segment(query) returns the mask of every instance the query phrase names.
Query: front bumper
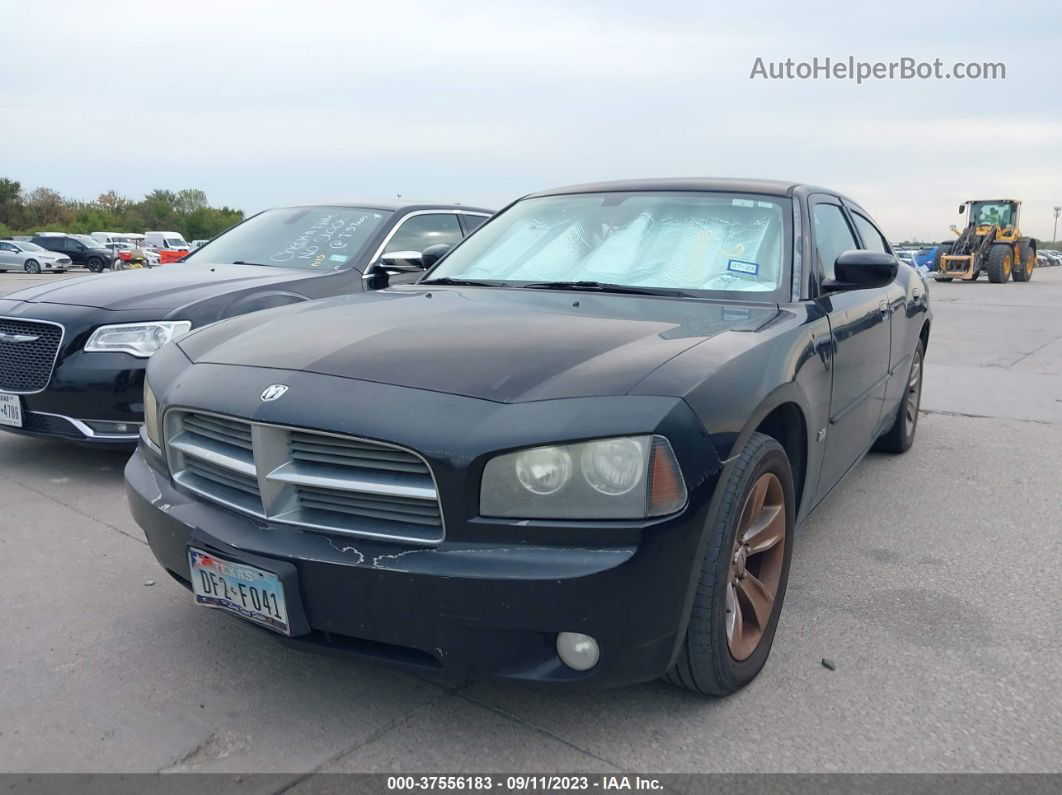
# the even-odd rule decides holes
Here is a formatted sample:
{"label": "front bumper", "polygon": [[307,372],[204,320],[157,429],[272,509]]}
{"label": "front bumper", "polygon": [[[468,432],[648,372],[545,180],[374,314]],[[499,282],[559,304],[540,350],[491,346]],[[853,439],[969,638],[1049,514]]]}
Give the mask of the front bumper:
{"label": "front bumper", "polygon": [[62,358],[55,367],[48,385],[43,391],[20,395],[23,417],[23,428],[0,426],[0,430],[31,436],[57,439],[93,445],[132,448],[136,444],[143,419],[143,380],[147,360],[122,353],[87,353],[76,351]]}
{"label": "front bumper", "polygon": [[[610,546],[531,545],[525,542],[444,541],[436,547],[410,546],[397,542],[335,536],[264,522],[185,495],[156,465],[154,452],[140,448],[126,467],[127,492],[132,511],[159,563],[180,582],[189,586],[188,546],[285,574],[295,636],[285,641],[309,649],[382,662],[403,668],[447,676],[606,686],[651,680],[669,669],[683,633],[711,486],[696,491],[684,512],[624,536],[624,543]],[[561,663],[555,645],[558,632],[578,632],[594,636],[601,649],[600,661],[589,671],[578,672]]]}

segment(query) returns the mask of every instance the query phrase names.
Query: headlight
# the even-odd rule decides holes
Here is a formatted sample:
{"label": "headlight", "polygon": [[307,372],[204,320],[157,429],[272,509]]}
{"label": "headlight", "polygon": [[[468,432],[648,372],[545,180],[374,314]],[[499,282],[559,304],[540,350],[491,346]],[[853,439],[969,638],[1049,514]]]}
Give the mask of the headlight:
{"label": "headlight", "polygon": [[161,449],[161,430],[159,422],[159,414],[157,401],[146,379],[144,385],[144,424],[145,432],[148,438],[156,447]]}
{"label": "headlight", "polygon": [[160,321],[158,322],[121,324],[102,326],[93,332],[84,348],[85,352],[126,352],[138,357],[148,358],[166,343],[188,332],[191,328],[190,321]]}
{"label": "headlight", "polygon": [[480,513],[485,516],[537,519],[641,519],[674,513],[686,505],[687,491],[671,446],[663,436],[644,435],[610,438],[575,444],[537,447],[498,456],[486,462],[481,485]]}

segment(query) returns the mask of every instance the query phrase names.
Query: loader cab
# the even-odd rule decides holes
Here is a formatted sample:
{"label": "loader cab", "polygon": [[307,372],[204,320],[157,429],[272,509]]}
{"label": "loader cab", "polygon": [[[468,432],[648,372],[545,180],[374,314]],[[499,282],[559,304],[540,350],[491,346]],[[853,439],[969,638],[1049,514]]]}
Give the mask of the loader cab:
{"label": "loader cab", "polygon": [[960,205],[959,212],[964,213],[968,210],[968,224],[972,224],[979,228],[998,227],[1002,229],[1012,229],[1017,227],[1020,202],[1012,200],[975,200]]}

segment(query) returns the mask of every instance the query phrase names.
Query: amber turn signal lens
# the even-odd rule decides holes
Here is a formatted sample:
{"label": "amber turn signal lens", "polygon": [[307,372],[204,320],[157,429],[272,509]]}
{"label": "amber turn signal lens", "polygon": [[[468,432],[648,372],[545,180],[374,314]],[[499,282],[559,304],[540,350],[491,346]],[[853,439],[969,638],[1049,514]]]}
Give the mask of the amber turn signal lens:
{"label": "amber turn signal lens", "polygon": [[653,440],[649,466],[648,503],[647,515],[652,516],[662,516],[676,512],[686,505],[687,491],[672,448],[665,438],[656,435]]}

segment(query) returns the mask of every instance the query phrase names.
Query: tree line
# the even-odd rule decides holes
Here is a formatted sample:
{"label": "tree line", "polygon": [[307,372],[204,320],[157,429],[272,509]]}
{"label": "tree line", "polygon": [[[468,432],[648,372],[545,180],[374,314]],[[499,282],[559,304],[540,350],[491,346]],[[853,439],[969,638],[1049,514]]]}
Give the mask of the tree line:
{"label": "tree line", "polygon": [[31,234],[47,231],[87,234],[96,231],[127,232],[140,233],[151,230],[182,232],[186,240],[209,239],[245,218],[243,211],[225,206],[211,207],[204,192],[197,189],[174,191],[158,189],[135,201],[112,190],[101,194],[93,201],[83,201],[67,198],[47,186],[25,191],[18,181],[0,177],[0,237]]}

